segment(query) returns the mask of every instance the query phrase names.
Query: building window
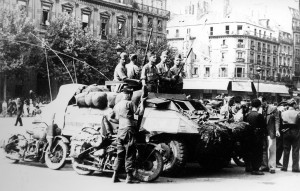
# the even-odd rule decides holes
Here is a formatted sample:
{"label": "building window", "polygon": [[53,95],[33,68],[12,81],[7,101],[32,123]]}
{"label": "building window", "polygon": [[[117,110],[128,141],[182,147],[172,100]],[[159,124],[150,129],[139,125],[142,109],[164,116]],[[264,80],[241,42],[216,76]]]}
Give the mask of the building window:
{"label": "building window", "polygon": [[270,38],[272,38],[272,33],[270,33]]}
{"label": "building window", "polygon": [[224,39],[223,38],[222,45],[226,45],[226,40]]}
{"label": "building window", "polygon": [[66,4],[62,4],[62,12],[64,12],[70,15],[72,14],[73,10],[73,5],[68,3]]}
{"label": "building window", "polygon": [[213,35],[213,27],[210,27],[210,35]]}
{"label": "building window", "polygon": [[237,52],[237,58],[243,58],[243,52]]}
{"label": "building window", "polygon": [[148,26],[147,24],[148,28],[152,28],[153,24],[153,18],[148,18]]}
{"label": "building window", "polygon": [[196,66],[193,71],[193,75],[198,75],[198,68]]}
{"label": "building window", "polygon": [[219,77],[227,77],[227,68],[225,67],[221,67],[219,71]]}
{"label": "building window", "polygon": [[176,32],[175,37],[179,37],[179,29],[176,29]]}
{"label": "building window", "polygon": [[235,77],[244,77],[244,68],[240,67],[236,67],[235,70]]}
{"label": "building window", "polygon": [[229,25],[226,25],[225,28],[225,34],[229,34]]}
{"label": "building window", "polygon": [[120,16],[122,17],[117,17],[118,32],[119,37],[120,36],[124,36],[125,34],[125,25],[126,21],[124,16]]}
{"label": "building window", "polygon": [[187,34],[190,34],[191,30],[190,28],[187,28]]}
{"label": "building window", "polygon": [[256,37],[257,32],[256,28],[255,30],[254,28],[254,34]]}
{"label": "building window", "polygon": [[41,22],[43,22],[40,24],[48,26],[49,24],[50,26],[50,18],[51,14],[50,16],[52,5],[53,4],[47,3],[42,2],[42,18]]}
{"label": "building window", "polygon": [[157,25],[158,31],[162,31],[162,20],[158,20],[158,24]]}
{"label": "building window", "polygon": [[169,35],[169,30],[167,30],[167,35]]}
{"label": "building window", "polygon": [[266,31],[264,31],[264,35],[263,38],[266,38]]}
{"label": "building window", "polygon": [[241,34],[242,32],[242,25],[237,25],[237,34]]}
{"label": "building window", "polygon": [[261,37],[261,30],[259,30],[259,37]]}
{"label": "building window", "polygon": [[82,24],[82,29],[85,30],[86,30],[89,25],[90,14],[86,13],[82,13],[82,20],[81,18]]}
{"label": "building window", "polygon": [[143,27],[143,16],[139,15],[137,20],[138,24],[138,27]]}
{"label": "building window", "polygon": [[203,77],[210,77],[210,67],[205,67],[205,76]]}
{"label": "building window", "polygon": [[225,53],[223,51],[221,54],[221,60],[222,62],[225,58]]}
{"label": "building window", "polygon": [[107,38],[108,24],[108,19],[110,18],[106,17],[100,17],[101,23],[100,27],[100,31],[101,39],[105,39]]}

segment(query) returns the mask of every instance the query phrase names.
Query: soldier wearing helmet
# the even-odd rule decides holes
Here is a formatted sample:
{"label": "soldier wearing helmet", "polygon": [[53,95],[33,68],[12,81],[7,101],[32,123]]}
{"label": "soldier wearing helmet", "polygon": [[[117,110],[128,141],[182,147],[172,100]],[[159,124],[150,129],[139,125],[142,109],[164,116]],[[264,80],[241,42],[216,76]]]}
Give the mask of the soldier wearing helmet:
{"label": "soldier wearing helmet", "polygon": [[289,161],[289,157],[291,148],[292,148],[292,158],[293,162],[292,167],[292,172],[300,172],[299,165],[299,146],[300,132],[299,123],[300,115],[299,111],[296,111],[297,106],[297,102],[293,99],[291,99],[287,102],[288,108],[288,110],[284,111],[281,115],[283,126],[282,132],[283,134],[283,147],[284,151],[283,156],[283,167],[280,169],[283,171],[287,171]]}

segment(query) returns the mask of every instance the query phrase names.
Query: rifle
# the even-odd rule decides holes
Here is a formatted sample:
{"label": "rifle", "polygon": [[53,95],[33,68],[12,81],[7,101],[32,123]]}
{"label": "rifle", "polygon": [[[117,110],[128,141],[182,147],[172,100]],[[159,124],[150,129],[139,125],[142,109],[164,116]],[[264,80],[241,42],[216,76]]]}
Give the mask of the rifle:
{"label": "rifle", "polygon": [[147,58],[146,60],[147,57],[147,53],[149,48],[150,41],[152,36],[153,28],[151,28],[150,35],[149,35],[146,48],[145,55],[143,62],[143,64],[142,66],[144,66],[146,63]]}
{"label": "rifle", "polygon": [[177,75],[179,75],[182,71],[185,64],[192,50],[192,49],[191,47],[188,53],[185,61],[184,62],[184,63],[181,67]]}

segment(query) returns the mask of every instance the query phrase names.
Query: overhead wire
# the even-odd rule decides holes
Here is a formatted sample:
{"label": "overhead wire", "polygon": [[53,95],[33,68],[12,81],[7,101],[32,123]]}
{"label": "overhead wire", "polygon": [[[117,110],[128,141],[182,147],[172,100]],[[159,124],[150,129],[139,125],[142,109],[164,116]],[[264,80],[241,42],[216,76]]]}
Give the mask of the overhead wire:
{"label": "overhead wire", "polygon": [[[65,56],[71,58],[88,66],[93,69],[101,75],[107,79],[105,80],[111,80],[96,68],[90,65],[85,61],[83,61],[77,58],[64,53],[59,51],[55,50],[52,49],[52,51]],[[41,48],[45,48],[51,50],[47,47],[45,47],[31,43],[26,42],[22,41],[13,40],[7,39],[0,39],[0,40],[4,41],[5,40],[15,42],[26,44],[37,47]]]}

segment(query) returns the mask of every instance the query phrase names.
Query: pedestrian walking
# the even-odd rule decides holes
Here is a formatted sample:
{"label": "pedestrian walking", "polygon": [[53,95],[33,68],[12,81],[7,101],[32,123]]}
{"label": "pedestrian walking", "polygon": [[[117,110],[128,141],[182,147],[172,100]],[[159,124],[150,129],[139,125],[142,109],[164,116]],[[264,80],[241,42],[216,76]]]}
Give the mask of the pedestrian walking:
{"label": "pedestrian walking", "polygon": [[250,127],[249,131],[250,131],[249,137],[245,138],[246,139],[244,144],[245,154],[245,163],[246,167],[245,171],[247,172],[251,172],[252,175],[264,175],[264,173],[260,171],[259,170],[261,166],[263,151],[263,140],[265,136],[266,132],[266,126],[263,115],[259,113],[258,112],[258,111],[261,106],[261,102],[257,99],[253,99],[251,103],[252,109],[245,117],[245,121],[249,123]]}
{"label": "pedestrian walking", "polygon": [[288,101],[288,110],[283,112],[281,116],[283,124],[283,130],[282,128],[283,136],[283,150],[284,148],[283,157],[283,167],[280,169],[283,171],[287,171],[288,167],[289,159],[291,149],[292,147],[292,162],[293,160],[292,168],[292,172],[300,172],[299,165],[299,148],[300,134],[300,130],[299,123],[300,115],[299,111],[296,111],[297,105],[296,100],[292,99]]}
{"label": "pedestrian walking", "polygon": [[281,113],[287,110],[287,108],[286,104],[283,104],[281,102],[277,108],[280,120],[280,125],[279,129],[280,133],[280,136],[276,138],[276,167],[278,168],[282,168],[282,164],[280,162],[281,159],[283,154],[283,135],[282,131],[283,125],[281,114],[283,114]]}
{"label": "pedestrian walking", "polygon": [[264,139],[263,144],[263,158],[261,170],[266,172],[275,173],[276,167],[276,137],[280,136],[279,128],[280,124],[280,119],[278,111],[276,106],[268,105],[268,104],[265,97],[260,97],[259,99],[262,103],[261,112],[264,116],[264,120],[267,126],[267,135]]}
{"label": "pedestrian walking", "polygon": [[138,181],[134,179],[133,175],[134,169],[134,164],[136,153],[136,140],[135,135],[138,130],[137,129],[134,119],[134,115],[136,108],[131,99],[133,91],[126,87],[123,90],[123,99],[114,106],[113,111],[111,118],[115,118],[119,120],[119,126],[117,134],[117,157],[115,161],[114,172],[112,179],[114,183],[120,181],[118,176],[123,163],[125,162],[125,168],[127,175],[126,179],[126,183],[138,183]]}
{"label": "pedestrian walking", "polygon": [[16,102],[17,108],[16,106],[17,110],[17,116],[15,124],[15,126],[17,126],[19,122],[21,127],[22,125],[23,127],[22,119],[21,117],[23,113],[23,104],[20,98],[17,98]]}

